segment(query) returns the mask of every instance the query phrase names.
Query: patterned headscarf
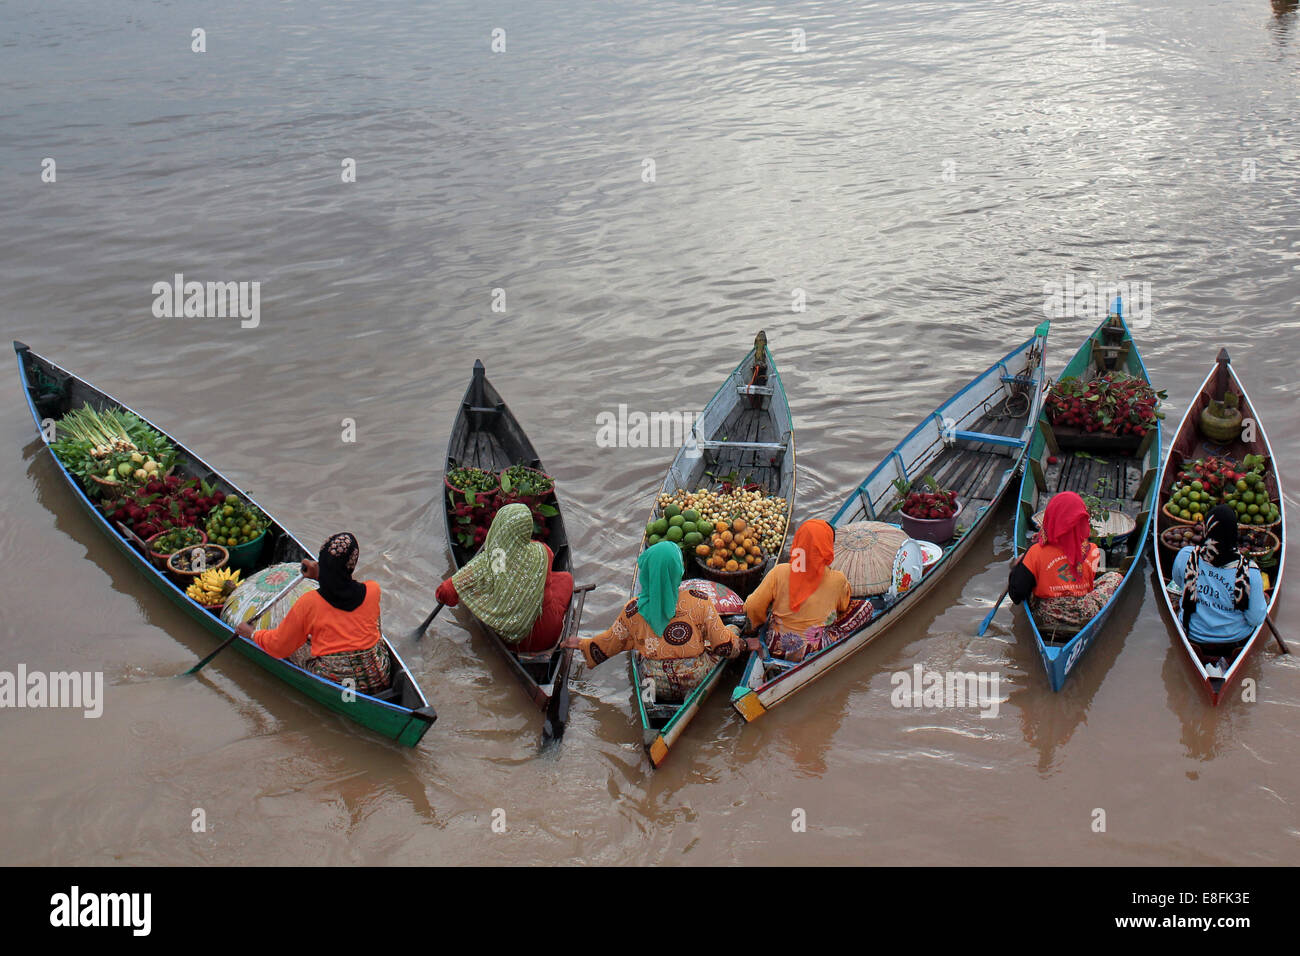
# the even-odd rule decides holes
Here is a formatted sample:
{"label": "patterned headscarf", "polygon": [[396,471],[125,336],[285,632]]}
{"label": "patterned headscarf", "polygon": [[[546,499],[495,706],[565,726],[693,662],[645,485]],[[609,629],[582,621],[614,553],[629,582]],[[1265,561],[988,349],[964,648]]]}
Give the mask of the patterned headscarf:
{"label": "patterned headscarf", "polygon": [[1220,504],[1213,508],[1206,517],[1203,543],[1193,549],[1185,569],[1181,605],[1184,630],[1188,630],[1198,597],[1196,587],[1200,562],[1204,560],[1222,568],[1236,557],[1233,591],[1234,609],[1245,612],[1249,605],[1249,583],[1247,558],[1237,549],[1238,524],[1235,510],[1230,505]]}
{"label": "patterned headscarf", "polygon": [[637,598],[637,609],[657,636],[662,637],[667,626],[676,613],[680,586],[684,573],[684,568],[681,550],[676,543],[665,540],[645,549],[638,558],[638,572],[639,592]]}
{"label": "patterned headscarf", "polygon": [[359,558],[359,546],[355,536],[347,531],[330,536],[322,546],[318,556],[319,572],[319,594],[331,605],[343,611],[353,611],[362,604],[366,596],[365,583],[355,581],[352,576]]}
{"label": "patterned headscarf", "polygon": [[827,569],[834,559],[834,529],[822,519],[811,519],[802,523],[796,531],[791,547],[791,569],[789,595],[791,611],[797,611],[804,601],[817,590]]}
{"label": "patterned headscarf", "polygon": [[547,549],[542,543],[532,541],[533,519],[530,509],[522,503],[512,503],[500,509],[495,516],[480,551],[450,579],[461,601],[481,621],[510,643],[518,643],[528,636],[541,611],[548,568]]}
{"label": "patterned headscarf", "polygon": [[1052,496],[1047,505],[1042,525],[1044,543],[1059,547],[1078,580],[1084,579],[1084,563],[1088,553],[1088,540],[1091,533],[1091,524],[1086,504],[1076,492],[1066,491]]}

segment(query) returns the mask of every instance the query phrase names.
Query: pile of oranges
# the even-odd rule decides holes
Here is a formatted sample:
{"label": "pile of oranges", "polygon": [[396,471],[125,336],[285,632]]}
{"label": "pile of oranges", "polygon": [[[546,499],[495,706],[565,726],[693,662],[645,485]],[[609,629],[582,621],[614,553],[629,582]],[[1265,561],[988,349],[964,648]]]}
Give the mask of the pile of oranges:
{"label": "pile of oranges", "polygon": [[729,524],[720,520],[714,523],[714,533],[710,541],[696,546],[695,553],[713,570],[733,572],[750,569],[763,563],[764,558],[761,546],[753,531],[744,519],[737,518]]}

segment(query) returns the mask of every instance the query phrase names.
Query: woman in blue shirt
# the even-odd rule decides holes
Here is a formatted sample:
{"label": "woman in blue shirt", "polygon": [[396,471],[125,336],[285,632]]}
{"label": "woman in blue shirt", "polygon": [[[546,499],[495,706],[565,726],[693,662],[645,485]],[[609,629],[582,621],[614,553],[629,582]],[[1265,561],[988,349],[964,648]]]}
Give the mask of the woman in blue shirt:
{"label": "woman in blue shirt", "polygon": [[1232,506],[1221,504],[1212,509],[1206,518],[1204,540],[1200,546],[1186,546],[1179,550],[1171,569],[1171,580],[1183,579],[1181,606],[1183,628],[1191,640],[1204,643],[1229,644],[1247,639],[1263,621],[1267,611],[1261,572],[1238,551],[1237,516]]}

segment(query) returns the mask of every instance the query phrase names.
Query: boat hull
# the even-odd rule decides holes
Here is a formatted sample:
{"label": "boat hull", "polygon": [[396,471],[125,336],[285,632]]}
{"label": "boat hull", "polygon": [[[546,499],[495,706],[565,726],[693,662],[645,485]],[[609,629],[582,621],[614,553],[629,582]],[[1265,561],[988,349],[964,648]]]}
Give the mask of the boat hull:
{"label": "boat hull", "polygon": [[[281,659],[274,658],[249,639],[237,636],[231,645],[240,654],[311,699],[333,711],[404,746],[415,746],[436,720],[436,714],[419,689],[396,649],[388,642],[396,673],[404,675],[403,695],[416,695],[410,706],[351,691]],[[107,537],[148,580],[207,632],[224,641],[234,633],[223,621],[187,597],[183,590],[164,575],[110,525],[107,518],[92,502],[76,479],[51,451],[51,457],[80,506]],[[39,432],[42,418],[33,401],[23,353],[29,353],[32,359],[78,382],[84,389],[127,411],[133,410],[58,366],[17,344],[19,370],[27,403]],[[171,441],[186,459],[216,475],[220,474],[156,424],[148,423]],[[287,551],[286,540],[305,556],[310,552],[294,537],[280,528],[285,540],[277,546]],[[255,505],[253,498],[223,477],[221,482]]]}

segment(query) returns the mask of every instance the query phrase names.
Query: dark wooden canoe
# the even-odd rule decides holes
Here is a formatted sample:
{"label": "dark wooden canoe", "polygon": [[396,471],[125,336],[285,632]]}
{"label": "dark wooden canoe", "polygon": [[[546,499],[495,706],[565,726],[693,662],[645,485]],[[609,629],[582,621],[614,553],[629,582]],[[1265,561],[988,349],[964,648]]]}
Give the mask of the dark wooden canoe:
{"label": "dark wooden canoe", "polygon": [[[1225,348],[1219,352],[1216,361],[1182,419],[1165,461],[1159,494],[1158,525],[1162,530],[1174,524],[1163,511],[1184,464],[1209,455],[1230,456],[1239,462],[1247,453],[1266,456],[1265,487],[1272,500],[1278,503],[1280,520],[1268,529],[1280,539],[1275,566],[1261,568],[1266,578],[1266,595],[1270,614],[1280,589],[1286,546],[1284,497],[1270,446],[1261,421],[1231,363]],[[1231,645],[1198,643],[1190,640],[1183,628],[1179,608],[1182,582],[1170,581],[1169,572],[1176,551],[1163,545],[1158,534],[1154,546],[1157,574],[1165,604],[1172,618],[1182,648],[1214,705],[1218,704],[1234,681],[1238,679],[1247,660],[1260,645],[1267,642],[1267,623],[1262,624],[1242,643]],[[1220,400],[1229,389],[1240,396],[1239,404],[1244,422],[1252,422],[1254,435],[1244,435],[1225,445],[1205,439],[1198,429],[1200,414],[1212,400]]]}
{"label": "dark wooden canoe", "polygon": [[[232,646],[250,660],[324,706],[405,746],[415,746],[435,721],[437,716],[391,641],[387,641],[393,664],[393,684],[389,690],[373,696],[356,692],[304,670],[286,660],[275,659],[250,640],[238,636]],[[62,368],[36,354],[25,345],[15,342],[20,377],[28,405],[41,437],[46,440],[41,425],[87,403],[99,411],[112,408],[142,415]],[[79,480],[67,471],[54,453],[50,454],[81,505],[113,543],[135,564],[139,571],[203,628],[222,641],[232,636],[232,630],[221,619],[190,598],[122,535],[87,495]],[[200,479],[217,488],[257,504],[252,498],[156,424],[147,422],[174,445],[182,460],[175,473]],[[315,556],[259,505],[270,521],[261,566]]]}
{"label": "dark wooden canoe", "polygon": [[[1154,520],[1160,463],[1160,421],[1136,444],[1109,435],[1075,434],[1066,429],[1053,429],[1045,405],[1038,420],[1022,477],[1014,531],[1015,555],[1023,554],[1036,527],[1035,520],[1054,493],[1069,490],[1103,499],[1108,509],[1131,518],[1134,527],[1126,536],[1113,538],[1106,569],[1121,571],[1124,579],[1108,603],[1084,627],[1074,632],[1043,629],[1025,603],[1025,612],[1052,689],[1060,692],[1069,673],[1101,632],[1122,591],[1135,576]],[[1121,315],[1115,314],[1102,321],[1076,352],[1057,380],[1073,376],[1087,381],[1106,370],[1121,370],[1149,382],[1149,375]]]}
{"label": "dark wooden canoe", "polygon": [[[470,381],[454,423],[448,445],[444,475],[457,467],[475,467],[496,472],[520,464],[545,472],[545,468],[520,424],[485,375],[483,362],[476,360]],[[536,706],[545,713],[544,734],[549,738],[561,738],[568,718],[569,704],[568,682],[573,651],[559,646],[536,653],[520,652],[475,617],[475,624],[497,648]],[[557,513],[546,520],[549,534],[546,542],[554,554],[553,570],[572,573],[572,557],[557,493],[554,503]],[[477,551],[465,548],[455,539],[451,495],[444,487],[443,498],[447,544],[456,570],[462,567]],[[562,630],[560,642],[578,630],[586,594],[595,586],[576,587]]]}

